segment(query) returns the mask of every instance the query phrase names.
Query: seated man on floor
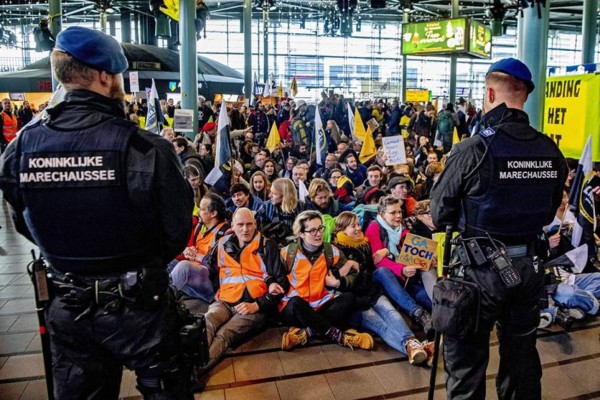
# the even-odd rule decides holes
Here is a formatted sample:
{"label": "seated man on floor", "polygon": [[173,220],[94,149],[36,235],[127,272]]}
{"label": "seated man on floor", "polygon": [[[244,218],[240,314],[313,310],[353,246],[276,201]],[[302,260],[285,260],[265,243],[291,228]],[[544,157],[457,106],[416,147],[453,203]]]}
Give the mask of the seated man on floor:
{"label": "seated man on floor", "polygon": [[193,231],[188,245],[184,250],[181,256],[168,265],[173,285],[187,296],[211,303],[214,299],[214,291],[207,267],[201,264],[204,258],[224,235],[231,230],[226,220],[228,216],[224,200],[218,195],[212,192],[205,195],[200,202],[198,213],[199,221]]}
{"label": "seated man on floor", "polygon": [[210,359],[207,365],[197,372],[196,376],[199,380],[222,359],[228,349],[248,337],[248,335],[262,326],[268,313],[277,311],[277,306],[284,293],[288,291],[289,285],[283,263],[280,259],[278,246],[269,239],[263,237],[257,229],[257,224],[252,211],[246,208],[239,208],[232,217],[232,233],[221,238],[206,260],[213,275],[219,277],[214,284],[220,288],[215,296],[215,302],[211,304],[205,315]]}

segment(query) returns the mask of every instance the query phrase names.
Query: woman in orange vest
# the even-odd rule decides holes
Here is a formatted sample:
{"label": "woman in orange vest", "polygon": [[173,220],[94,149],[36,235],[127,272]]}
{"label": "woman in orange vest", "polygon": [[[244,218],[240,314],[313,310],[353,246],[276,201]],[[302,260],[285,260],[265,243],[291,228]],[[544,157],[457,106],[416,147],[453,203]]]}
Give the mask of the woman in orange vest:
{"label": "woman in orange vest", "polygon": [[12,106],[9,98],[4,98],[2,101],[2,118],[0,119],[1,129],[3,134],[0,140],[2,141],[2,148],[6,147],[6,145],[16,138],[16,136],[18,129],[18,120],[16,114],[12,112]]}
{"label": "woman in orange vest", "polygon": [[346,325],[348,317],[354,310],[355,296],[351,293],[341,293],[348,285],[349,276],[345,276],[350,268],[358,268],[357,263],[347,260],[337,247],[323,241],[324,228],[322,216],[318,211],[303,211],[295,220],[293,230],[297,240],[280,251],[287,268],[290,287],[279,306],[281,318],[292,327],[282,336],[282,350],[290,350],[296,346],[305,345],[313,336],[324,336],[333,340],[343,346],[369,349],[373,348],[373,339],[368,333],[360,333],[354,330],[342,331],[339,327]]}
{"label": "woman in orange vest", "polygon": [[183,258],[174,265],[170,271],[173,284],[180,291],[193,298],[197,298],[209,303],[213,301],[215,293],[208,268],[201,264],[202,260],[214,247],[220,238],[230,231],[230,227],[226,220],[228,213],[223,199],[215,193],[209,193],[201,199],[198,213],[199,221],[192,233],[188,246],[182,254]]}

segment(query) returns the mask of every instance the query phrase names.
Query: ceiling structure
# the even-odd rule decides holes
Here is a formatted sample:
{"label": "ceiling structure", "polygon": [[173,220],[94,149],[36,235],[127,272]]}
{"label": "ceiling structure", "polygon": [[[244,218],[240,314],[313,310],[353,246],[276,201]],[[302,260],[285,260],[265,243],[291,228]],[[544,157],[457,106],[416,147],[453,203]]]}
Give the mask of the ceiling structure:
{"label": "ceiling structure", "polygon": [[[355,23],[361,20],[383,21],[400,21],[404,10],[410,10],[410,21],[432,20],[449,17],[451,12],[451,0],[253,0],[253,18],[261,18],[262,10],[255,5],[259,3],[275,3],[276,8],[270,12],[270,20],[284,19],[299,23],[308,20],[323,20],[335,13],[345,4],[352,8],[352,19]],[[97,21],[99,17],[97,10],[102,7],[114,10],[109,18],[118,18],[122,10],[151,16],[150,1],[146,0],[62,0],[63,23],[76,23]],[[494,14],[489,9],[494,9],[503,14],[503,26],[516,26],[516,18],[520,8],[545,0],[459,0],[460,15],[486,21],[490,20]],[[48,0],[0,0],[0,26],[36,25],[40,18],[48,15]],[[546,0],[550,5],[550,29],[562,31],[581,31],[583,9],[585,0]],[[210,11],[210,19],[241,19],[243,7],[243,0],[204,0]]]}

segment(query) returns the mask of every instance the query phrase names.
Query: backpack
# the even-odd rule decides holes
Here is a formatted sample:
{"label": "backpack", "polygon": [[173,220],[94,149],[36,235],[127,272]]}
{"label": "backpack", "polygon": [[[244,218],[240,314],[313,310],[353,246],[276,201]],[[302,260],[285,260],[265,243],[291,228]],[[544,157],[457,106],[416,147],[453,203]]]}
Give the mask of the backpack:
{"label": "backpack", "polygon": [[307,132],[306,127],[302,118],[296,118],[292,120],[291,127],[294,142],[296,145],[303,144],[307,144],[308,140],[308,136]]}
{"label": "backpack", "polygon": [[[294,263],[298,248],[301,246],[298,240],[294,240],[294,241],[290,243],[287,251],[286,264],[286,269],[288,273],[291,272]],[[333,266],[333,259],[334,261],[332,245],[329,243],[325,242],[323,243],[324,249],[324,253],[326,261],[327,269],[331,270]]]}
{"label": "backpack", "polygon": [[454,129],[454,123],[451,115],[449,112],[443,111],[445,112],[440,113],[438,117],[438,125],[437,127],[438,131],[444,134],[447,134],[448,132],[452,133]]}

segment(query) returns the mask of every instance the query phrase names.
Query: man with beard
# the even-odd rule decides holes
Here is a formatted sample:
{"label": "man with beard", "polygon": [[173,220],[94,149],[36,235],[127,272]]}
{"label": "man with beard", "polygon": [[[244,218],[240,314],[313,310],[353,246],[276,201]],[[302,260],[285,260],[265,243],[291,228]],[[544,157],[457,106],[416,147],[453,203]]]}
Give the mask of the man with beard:
{"label": "man with beard", "polygon": [[65,101],[48,111],[50,117],[25,129],[7,148],[0,162],[0,187],[14,212],[15,226],[19,232],[38,245],[49,266],[49,281],[54,297],[45,313],[51,340],[54,381],[54,398],[118,398],[123,367],[136,371],[137,387],[146,399],[193,399],[190,386],[191,370],[182,360],[176,302],[170,289],[166,264],[183,250],[190,235],[192,208],[192,195],[172,144],[158,135],[151,135],[126,119],[122,73],[129,66],[120,44],[108,34],[82,27],[70,27],[59,34],[51,58],[54,75],[66,90]]}

